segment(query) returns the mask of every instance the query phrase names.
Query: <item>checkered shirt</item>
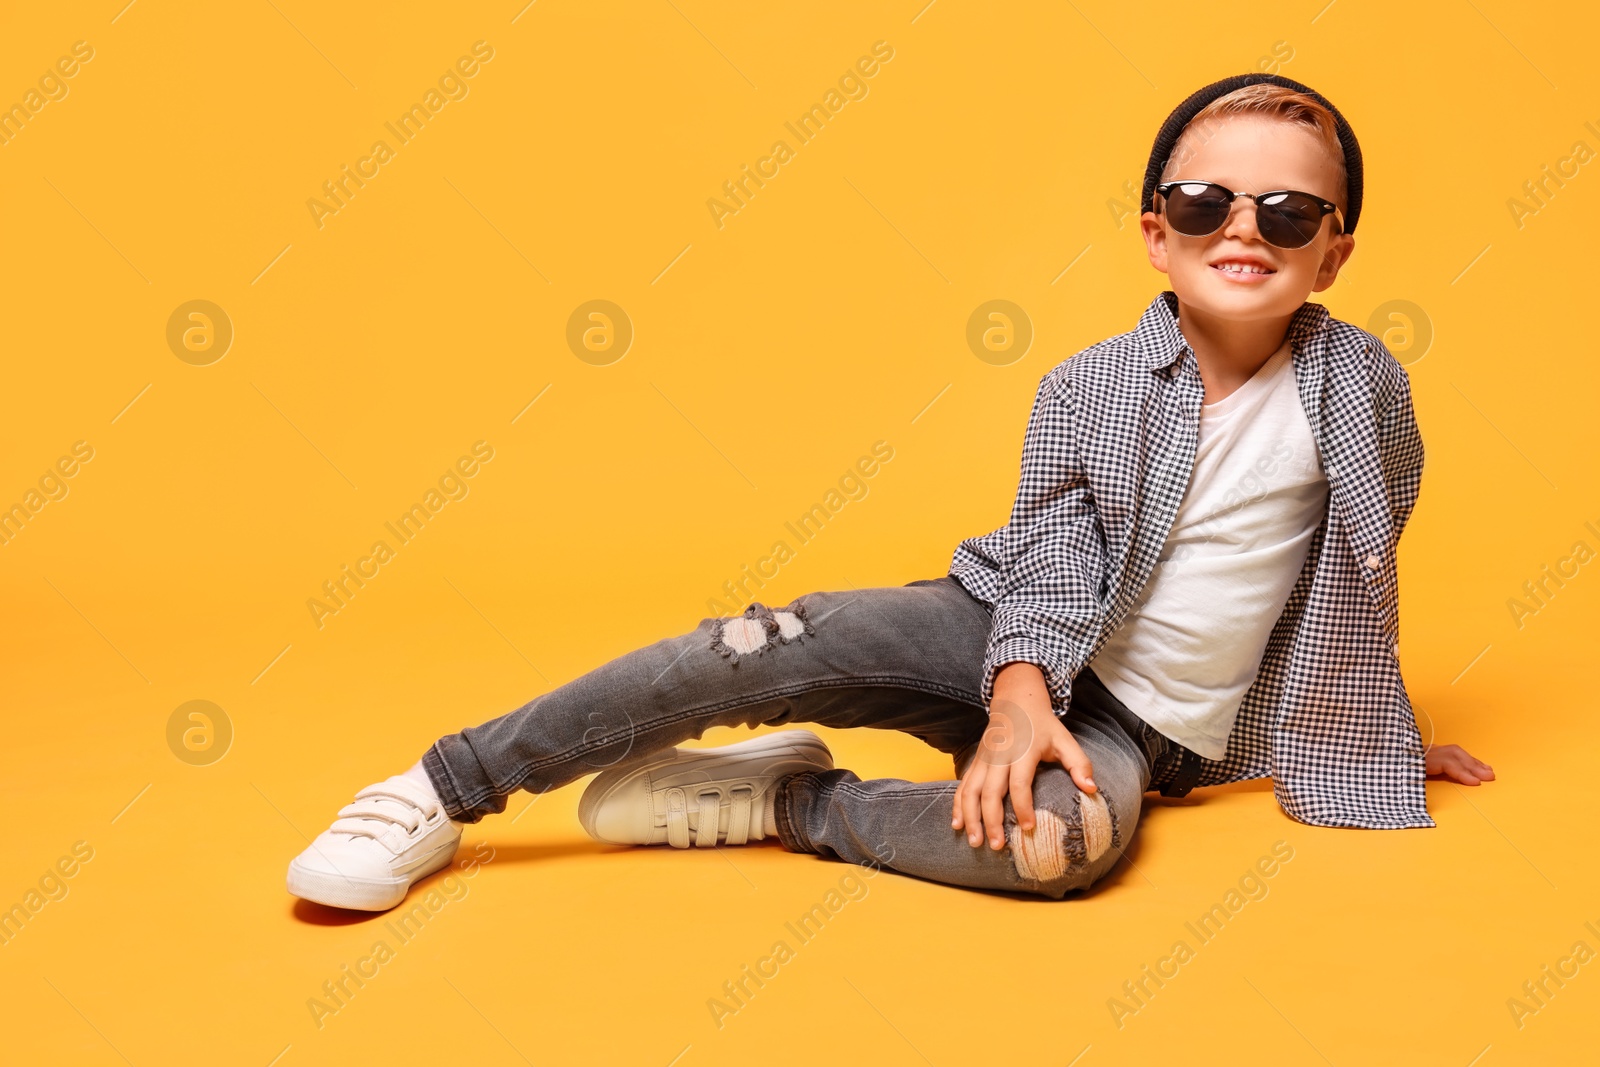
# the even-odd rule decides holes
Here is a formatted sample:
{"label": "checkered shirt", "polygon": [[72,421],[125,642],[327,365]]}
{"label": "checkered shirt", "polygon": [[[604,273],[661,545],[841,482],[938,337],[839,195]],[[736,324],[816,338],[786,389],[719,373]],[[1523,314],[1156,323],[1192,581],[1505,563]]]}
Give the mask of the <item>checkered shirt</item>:
{"label": "checkered shirt", "polygon": [[[1330,484],[1329,505],[1313,537],[1305,564],[1270,635],[1256,678],[1246,692],[1223,759],[1202,759],[1199,786],[1270,776],[1284,813],[1307,824],[1367,828],[1433,827],[1425,805],[1424,751],[1397,659],[1398,617],[1397,543],[1418,494],[1425,451],[1414,418],[1408,376],[1379,338],[1307,301],[1295,313],[1288,331],[1298,387]],[[1070,705],[1072,681],[1126,617],[1156,565],[1192,473],[1204,387],[1194,354],[1178,328],[1176,294],[1167,290],[1153,300],[1133,330],[1088,347],[1043,376],[1026,428],[1018,493],[1006,526],[959,543],[949,573],[994,613],[983,669],[982,699],[991,701],[996,671],[1012,661],[1039,665],[1059,715]],[[1229,619],[1216,618],[1218,639],[1227,639]]]}

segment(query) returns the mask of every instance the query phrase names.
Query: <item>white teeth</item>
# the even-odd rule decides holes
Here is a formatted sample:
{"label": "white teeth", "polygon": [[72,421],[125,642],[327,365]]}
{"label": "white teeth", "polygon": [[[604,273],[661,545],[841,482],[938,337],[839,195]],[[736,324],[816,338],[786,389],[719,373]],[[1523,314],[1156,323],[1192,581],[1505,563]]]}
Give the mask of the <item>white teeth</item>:
{"label": "white teeth", "polygon": [[1238,263],[1223,263],[1225,264],[1213,265],[1220,269],[1228,272],[1243,273],[1268,274],[1274,272],[1269,269],[1257,266]]}

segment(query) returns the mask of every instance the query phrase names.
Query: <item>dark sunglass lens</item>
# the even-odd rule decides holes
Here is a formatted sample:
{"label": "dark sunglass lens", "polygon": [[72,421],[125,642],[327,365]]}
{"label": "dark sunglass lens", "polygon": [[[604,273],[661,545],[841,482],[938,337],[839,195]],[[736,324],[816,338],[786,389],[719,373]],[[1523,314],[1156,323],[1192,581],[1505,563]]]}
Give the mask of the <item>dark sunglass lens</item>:
{"label": "dark sunglass lens", "polygon": [[1206,236],[1220,227],[1230,212],[1230,201],[1216,187],[1200,183],[1173,185],[1168,196],[1168,212],[1171,225],[1180,233],[1192,236]]}
{"label": "dark sunglass lens", "polygon": [[1300,248],[1313,240],[1320,229],[1323,213],[1320,205],[1310,197],[1295,193],[1277,193],[1257,201],[1257,220],[1259,232],[1269,243],[1286,248]]}

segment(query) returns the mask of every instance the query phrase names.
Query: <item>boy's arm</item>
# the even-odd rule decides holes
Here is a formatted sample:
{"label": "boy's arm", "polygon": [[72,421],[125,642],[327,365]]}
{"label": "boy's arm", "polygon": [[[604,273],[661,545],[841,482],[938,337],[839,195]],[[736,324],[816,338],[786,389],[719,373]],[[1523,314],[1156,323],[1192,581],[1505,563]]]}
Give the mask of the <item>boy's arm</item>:
{"label": "boy's arm", "polygon": [[[1374,406],[1378,412],[1377,434],[1384,480],[1393,522],[1394,537],[1398,539],[1409,519],[1419,492],[1424,456],[1424,447],[1416,421],[1408,374],[1380,342],[1375,342],[1379,354]],[[1455,744],[1429,744],[1425,750],[1425,777],[1450,780],[1472,786],[1496,779],[1492,767]]]}
{"label": "boy's arm", "polygon": [[1097,793],[1090,762],[1053,708],[1069,706],[1073,678],[1081,669],[1102,620],[1098,592],[1105,570],[1105,551],[1088,482],[1076,455],[1069,387],[1054,371],[1041,382],[1025,435],[1018,494],[1005,533],[1000,592],[994,602],[993,623],[983,666],[982,697],[990,715],[989,727],[953,798],[952,827],[966,830],[970,845],[977,846],[986,834],[991,849],[1004,847],[1003,800],[1009,792],[1020,830],[1031,831],[1034,825],[1031,785],[1040,761],[1059,761],[1083,793]]}
{"label": "boy's arm", "polygon": [[1373,341],[1378,353],[1374,400],[1377,417],[1377,438],[1386,492],[1391,512],[1394,536],[1398,539],[1409,519],[1419,492],[1424,456],[1424,447],[1415,417],[1408,374],[1379,341]]}
{"label": "boy's arm", "polygon": [[1039,667],[1055,707],[1064,711],[1069,704],[1073,679],[1082,668],[1103,619],[1099,593],[1105,574],[1106,552],[1088,480],[1077,455],[1070,388],[1064,377],[1051,373],[1041,382],[1025,433],[1019,487],[1005,535],[1004,568],[984,663],[981,694],[986,706],[993,702],[996,675],[1006,664],[1023,662]]}

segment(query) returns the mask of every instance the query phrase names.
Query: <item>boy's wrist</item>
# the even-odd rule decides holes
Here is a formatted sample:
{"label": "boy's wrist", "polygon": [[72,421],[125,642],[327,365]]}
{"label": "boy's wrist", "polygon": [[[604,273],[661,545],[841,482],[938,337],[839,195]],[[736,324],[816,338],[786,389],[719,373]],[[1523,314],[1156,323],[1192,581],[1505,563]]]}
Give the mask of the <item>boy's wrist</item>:
{"label": "boy's wrist", "polygon": [[996,671],[990,710],[1003,703],[1014,705],[1031,714],[1054,714],[1053,700],[1043,671],[1039,665],[1026,661],[1013,661],[1001,665]]}
{"label": "boy's wrist", "polygon": [[1010,670],[1011,674],[1005,684],[1014,684],[1021,678],[1040,684],[1052,702],[1065,702],[1070,698],[1071,674],[1067,665],[1056,652],[1035,638],[1018,634],[997,639],[992,636],[986,653],[983,683],[980,688],[980,694],[986,705],[998,696],[1003,672]]}

